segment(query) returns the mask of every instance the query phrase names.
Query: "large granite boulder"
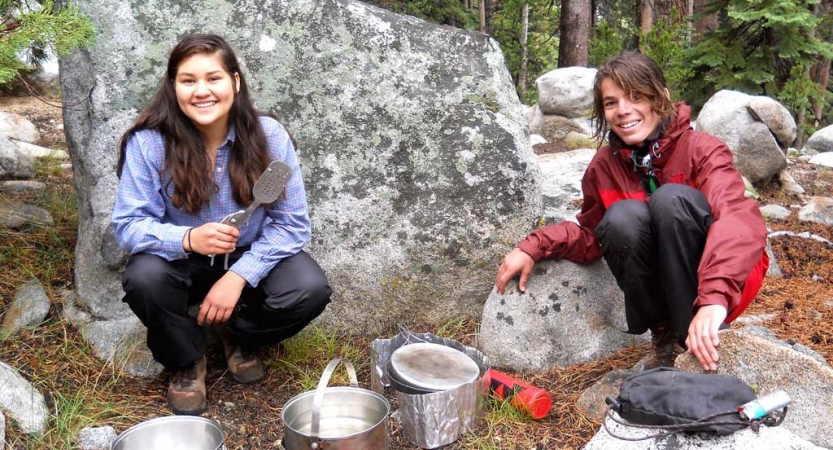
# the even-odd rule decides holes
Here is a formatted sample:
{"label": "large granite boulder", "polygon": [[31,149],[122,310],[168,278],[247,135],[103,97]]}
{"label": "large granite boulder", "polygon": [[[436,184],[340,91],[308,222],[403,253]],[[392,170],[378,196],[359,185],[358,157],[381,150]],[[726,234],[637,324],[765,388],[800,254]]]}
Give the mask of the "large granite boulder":
{"label": "large granite boulder", "polygon": [[795,122],[785,107],[773,99],[762,96],[753,96],[732,90],[722,90],[710,98],[703,107],[697,118],[697,129],[715,136],[724,141],[733,152],[736,166],[743,176],[756,186],[764,186],[787,167],[786,150],[796,137],[797,129]]}
{"label": "large granite boulder", "polygon": [[601,261],[586,267],[567,261],[543,260],[536,263],[524,294],[520,292],[515,281],[508,283],[504,295],[493,291],[484,305],[479,340],[480,348],[489,355],[494,366],[510,368],[514,370],[543,372],[554,368],[589,362],[606,356],[625,347],[644,342],[647,337],[627,334],[624,307],[624,297],[608,267]]}
{"label": "large granite boulder", "polygon": [[808,150],[814,151],[820,153],[833,152],[833,124],[814,132],[807,141],[805,147],[805,151]]}
{"label": "large granite boulder", "polygon": [[118,265],[125,259],[113,248],[108,226],[116,189],[117,142],[156,89],[170,50],[180,36],[196,31],[221,33],[237,51],[258,107],[276,115],[294,135],[305,178],[313,225],[313,238],[307,250],[322,264],[334,289],[334,300],[321,320],[354,332],[380,332],[398,322],[442,322],[452,317],[477,317],[493,284],[495,268],[500,257],[525,234],[540,212],[539,170],[529,143],[522,110],[497,42],[485,35],[439,26],[349,0],[266,0],[257,2],[213,1],[209,6],[185,0],[79,0],[73,3],[97,26],[97,45],[60,60],[64,101],[79,106],[63,110],[79,202],[79,239],[76,251],[75,283],[80,301],[95,318],[120,318],[131,314],[123,304]]}
{"label": "large granite boulder", "polygon": [[592,113],[593,103],[593,83],[597,70],[593,68],[575,67],[568,67],[553,70],[539,77],[536,81],[538,92],[538,105],[544,114],[552,114],[570,117],[581,117],[588,116]]}

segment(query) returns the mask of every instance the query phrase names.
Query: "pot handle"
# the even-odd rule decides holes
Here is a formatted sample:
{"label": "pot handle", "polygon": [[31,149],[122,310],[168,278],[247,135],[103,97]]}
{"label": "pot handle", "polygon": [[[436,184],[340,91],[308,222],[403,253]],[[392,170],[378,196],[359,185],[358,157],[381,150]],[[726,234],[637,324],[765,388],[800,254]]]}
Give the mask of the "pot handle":
{"label": "pot handle", "polygon": [[319,437],[320,427],[320,412],[325,391],[332,375],[338,365],[343,362],[348,374],[351,387],[358,387],[357,376],[353,365],[350,360],[339,358],[334,358],[328,364],[325,369],[317,386],[312,405],[312,411],[310,435],[311,447],[313,450],[317,450],[321,448]]}

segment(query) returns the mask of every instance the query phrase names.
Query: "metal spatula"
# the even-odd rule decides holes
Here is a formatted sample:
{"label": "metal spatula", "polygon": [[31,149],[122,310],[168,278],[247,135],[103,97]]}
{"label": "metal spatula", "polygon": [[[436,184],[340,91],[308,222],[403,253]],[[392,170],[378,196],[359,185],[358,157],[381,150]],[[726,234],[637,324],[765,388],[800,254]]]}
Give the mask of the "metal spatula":
{"label": "metal spatula", "polygon": [[[276,160],[271,163],[258,179],[253,187],[253,192],[254,198],[252,203],[244,210],[237,211],[226,216],[222,221],[222,223],[238,228],[247,225],[251,215],[260,205],[271,203],[278,199],[292,175],[292,171],[290,167],[282,161]],[[228,270],[228,253],[225,257],[224,269]],[[213,266],[214,255],[211,255],[211,263]]]}

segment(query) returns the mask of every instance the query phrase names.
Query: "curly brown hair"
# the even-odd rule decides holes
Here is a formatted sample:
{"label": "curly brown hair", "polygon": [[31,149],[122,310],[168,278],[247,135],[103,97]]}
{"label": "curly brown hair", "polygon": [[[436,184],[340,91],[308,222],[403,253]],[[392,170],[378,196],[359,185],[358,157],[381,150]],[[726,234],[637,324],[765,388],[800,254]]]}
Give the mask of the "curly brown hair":
{"label": "curly brown hair", "polygon": [[610,78],[627,93],[630,98],[642,98],[651,104],[653,111],[663,118],[676,117],[676,111],[668,94],[667,85],[663,72],[653,59],[637,52],[630,51],[621,53],[613,57],[599,67],[594,80],[594,105],[592,118],[595,138],[604,138],[609,130],[609,126],[606,121],[601,89],[601,85],[604,79]]}

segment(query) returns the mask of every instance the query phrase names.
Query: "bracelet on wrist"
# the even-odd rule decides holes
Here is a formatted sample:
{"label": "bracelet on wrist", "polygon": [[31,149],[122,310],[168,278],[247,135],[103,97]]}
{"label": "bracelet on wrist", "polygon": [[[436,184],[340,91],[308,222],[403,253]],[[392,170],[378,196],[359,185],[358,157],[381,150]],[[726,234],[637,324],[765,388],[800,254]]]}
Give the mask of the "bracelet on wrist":
{"label": "bracelet on wrist", "polygon": [[193,253],[193,247],[191,241],[191,232],[194,228],[189,228],[186,232],[188,244],[188,249],[185,253],[189,254]]}

